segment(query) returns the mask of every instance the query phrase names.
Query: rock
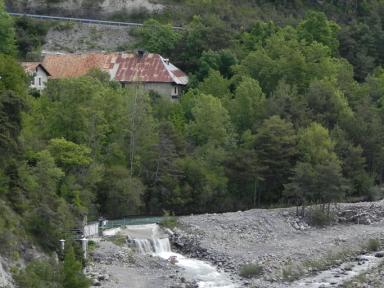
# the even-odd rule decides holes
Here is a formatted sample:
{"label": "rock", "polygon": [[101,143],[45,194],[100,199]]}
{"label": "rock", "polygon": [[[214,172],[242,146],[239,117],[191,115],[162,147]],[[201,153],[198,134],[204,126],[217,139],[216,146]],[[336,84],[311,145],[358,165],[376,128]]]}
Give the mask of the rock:
{"label": "rock", "polygon": [[100,286],[101,286],[101,285],[100,281],[99,281],[95,279],[92,284],[92,285],[97,287]]}
{"label": "rock", "polygon": [[379,258],[383,258],[384,256],[384,251],[380,251],[380,252],[375,253],[375,257]]}

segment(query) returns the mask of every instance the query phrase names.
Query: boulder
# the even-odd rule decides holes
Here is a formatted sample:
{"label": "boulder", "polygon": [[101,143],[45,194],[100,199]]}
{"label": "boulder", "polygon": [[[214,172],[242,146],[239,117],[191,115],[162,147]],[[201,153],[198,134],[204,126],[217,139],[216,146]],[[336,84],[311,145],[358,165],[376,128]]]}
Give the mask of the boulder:
{"label": "boulder", "polygon": [[380,251],[380,252],[375,253],[375,257],[379,258],[383,258],[384,256],[384,251]]}

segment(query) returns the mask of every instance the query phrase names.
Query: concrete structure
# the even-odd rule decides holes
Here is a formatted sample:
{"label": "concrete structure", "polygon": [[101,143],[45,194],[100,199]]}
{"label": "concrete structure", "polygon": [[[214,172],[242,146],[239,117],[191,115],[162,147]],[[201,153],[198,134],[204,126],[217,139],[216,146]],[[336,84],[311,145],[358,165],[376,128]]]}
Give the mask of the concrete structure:
{"label": "concrete structure", "polygon": [[46,55],[41,65],[46,68],[51,75],[51,79],[61,79],[79,77],[85,75],[95,68],[106,72],[110,75],[110,79],[118,81],[125,87],[140,85],[147,91],[152,91],[162,95],[170,97],[172,99],[178,99],[182,94],[185,87],[188,83],[188,77],[185,73],[175,66],[167,59],[157,54],[147,53],[140,51],[137,53],[96,53],[74,54],[54,54]]}
{"label": "concrete structure", "polygon": [[84,226],[83,233],[84,237],[88,237],[95,236],[99,235],[99,222],[91,222],[93,223],[88,223],[88,224]]}
{"label": "concrete structure", "polygon": [[41,64],[37,62],[24,62],[23,61],[22,66],[27,74],[27,75],[31,77],[31,82],[30,87],[39,91],[41,91],[46,88],[46,84],[50,76],[51,76],[47,69]]}

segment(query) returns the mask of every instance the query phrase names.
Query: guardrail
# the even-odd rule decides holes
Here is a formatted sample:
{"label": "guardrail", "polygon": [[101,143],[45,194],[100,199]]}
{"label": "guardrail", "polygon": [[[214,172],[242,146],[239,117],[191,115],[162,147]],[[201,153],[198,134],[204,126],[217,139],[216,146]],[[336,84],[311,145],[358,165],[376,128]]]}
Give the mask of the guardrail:
{"label": "guardrail", "polygon": [[[38,19],[49,20],[58,21],[79,22],[79,23],[94,24],[109,26],[132,27],[141,27],[144,25],[141,23],[126,22],[112,21],[103,20],[91,19],[81,18],[67,17],[55,16],[41,15],[35,14],[21,13],[17,13],[9,12],[8,14],[12,16],[19,17],[28,17]],[[184,30],[184,28],[180,27],[173,27],[173,29],[178,30]]]}

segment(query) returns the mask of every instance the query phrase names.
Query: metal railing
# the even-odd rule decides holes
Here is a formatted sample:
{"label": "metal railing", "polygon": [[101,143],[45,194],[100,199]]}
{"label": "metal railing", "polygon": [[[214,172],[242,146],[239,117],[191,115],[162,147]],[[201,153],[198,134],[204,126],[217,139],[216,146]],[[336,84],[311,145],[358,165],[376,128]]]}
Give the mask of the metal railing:
{"label": "metal railing", "polygon": [[[141,27],[144,25],[141,23],[127,22],[111,21],[103,20],[91,19],[81,18],[67,17],[55,16],[41,15],[35,14],[21,13],[17,13],[9,12],[8,14],[12,16],[19,17],[28,17],[38,19],[49,20],[58,21],[79,22],[79,23],[94,24],[109,26],[131,27]],[[184,28],[180,27],[173,27],[173,29],[178,30],[184,30]]]}

